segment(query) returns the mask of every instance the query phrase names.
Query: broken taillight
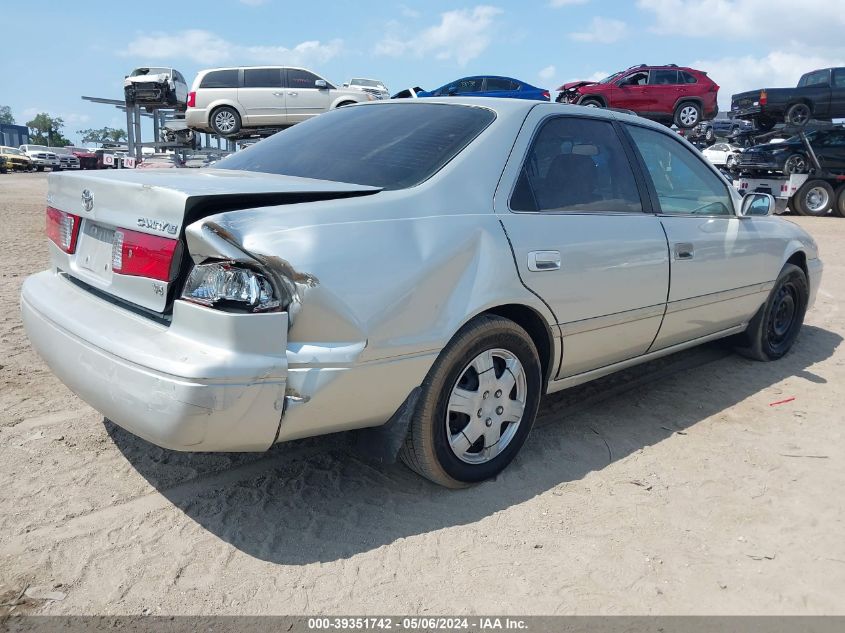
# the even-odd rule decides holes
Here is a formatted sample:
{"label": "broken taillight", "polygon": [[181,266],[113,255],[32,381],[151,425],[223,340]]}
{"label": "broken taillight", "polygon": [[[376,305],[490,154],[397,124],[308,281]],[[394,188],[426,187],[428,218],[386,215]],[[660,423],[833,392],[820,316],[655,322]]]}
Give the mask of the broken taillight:
{"label": "broken taillight", "polygon": [[119,228],[115,229],[112,247],[112,270],[116,273],[129,276],[137,276],[149,278],[165,282],[169,281],[175,276],[174,263],[174,256],[179,244],[178,240],[171,239]]}
{"label": "broken taillight", "polygon": [[65,252],[71,254],[75,252],[81,217],[60,210],[53,207],[46,207],[46,233],[49,239]]}
{"label": "broken taillight", "polygon": [[762,90],[760,93],[759,100],[759,105],[762,106],[767,104],[767,94],[766,90]]}
{"label": "broken taillight", "polygon": [[188,94],[186,103],[187,107],[195,107],[196,99],[196,94],[195,90],[188,93]]}

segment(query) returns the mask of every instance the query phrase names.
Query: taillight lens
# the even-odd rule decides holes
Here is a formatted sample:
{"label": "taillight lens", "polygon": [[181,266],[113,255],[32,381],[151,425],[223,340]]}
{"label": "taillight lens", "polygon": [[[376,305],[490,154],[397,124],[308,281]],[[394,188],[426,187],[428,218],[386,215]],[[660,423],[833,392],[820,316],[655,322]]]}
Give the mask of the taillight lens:
{"label": "taillight lens", "polygon": [[542,95],[545,100],[550,100],[550,92],[548,91],[544,91],[543,90]]}
{"label": "taillight lens", "polygon": [[112,268],[113,272],[129,276],[139,276],[166,282],[174,277],[174,258],[179,242],[175,240],[124,229],[115,229],[112,247]]}
{"label": "taillight lens", "polygon": [[186,103],[187,107],[195,107],[196,99],[196,94],[195,90],[188,93],[188,94]]}
{"label": "taillight lens", "polygon": [[266,312],[280,309],[281,303],[268,279],[256,271],[227,262],[216,262],[214,263],[195,265],[188,278],[182,294],[183,299],[211,307],[248,312]]}
{"label": "taillight lens", "polygon": [[759,105],[766,105],[767,103],[767,92],[764,90],[762,90],[759,97]]}
{"label": "taillight lens", "polygon": [[52,207],[46,207],[46,233],[49,239],[65,252],[71,254],[75,252],[81,218],[77,216]]}

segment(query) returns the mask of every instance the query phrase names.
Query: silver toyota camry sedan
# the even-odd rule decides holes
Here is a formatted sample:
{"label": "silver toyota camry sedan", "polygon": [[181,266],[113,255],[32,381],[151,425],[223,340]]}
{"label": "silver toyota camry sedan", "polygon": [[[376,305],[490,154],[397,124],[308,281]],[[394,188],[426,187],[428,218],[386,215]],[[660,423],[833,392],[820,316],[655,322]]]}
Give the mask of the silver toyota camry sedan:
{"label": "silver toyota camry sedan", "polygon": [[772,215],[773,199],[763,193],[740,197],[691,145],[666,128],[632,116],[593,108],[517,100],[449,98],[363,104],[330,112],[277,134],[204,170],[120,171],[50,175],[46,214],[51,267],[25,280],[21,301],[25,327],[34,346],[61,380],[108,419],[159,446],[186,451],[259,451],[286,440],[356,429],[360,442],[385,458],[397,458],[433,482],[456,488],[489,478],[505,468],[521,448],[533,424],[540,397],[687,347],[730,335],[743,353],[765,362],[788,353],[819,288],[822,266],[814,240],[798,226]]}

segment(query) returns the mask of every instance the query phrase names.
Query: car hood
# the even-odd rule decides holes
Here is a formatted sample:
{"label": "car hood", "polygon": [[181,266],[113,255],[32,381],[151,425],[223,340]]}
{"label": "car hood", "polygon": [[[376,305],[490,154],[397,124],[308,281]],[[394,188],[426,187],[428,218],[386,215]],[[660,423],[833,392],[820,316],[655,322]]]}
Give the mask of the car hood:
{"label": "car hood", "polygon": [[776,143],[769,143],[757,145],[747,148],[746,151],[751,152],[763,152],[770,153],[780,151],[789,151],[797,149],[799,147],[791,143],[781,142]]}
{"label": "car hood", "polygon": [[166,74],[156,74],[152,75],[143,75],[125,78],[124,85],[128,85],[134,83],[161,83],[169,81],[170,77]]}
{"label": "car hood", "polygon": [[581,80],[582,81],[576,81],[565,83],[556,90],[561,91],[575,89],[589,85],[596,85],[598,82]]}

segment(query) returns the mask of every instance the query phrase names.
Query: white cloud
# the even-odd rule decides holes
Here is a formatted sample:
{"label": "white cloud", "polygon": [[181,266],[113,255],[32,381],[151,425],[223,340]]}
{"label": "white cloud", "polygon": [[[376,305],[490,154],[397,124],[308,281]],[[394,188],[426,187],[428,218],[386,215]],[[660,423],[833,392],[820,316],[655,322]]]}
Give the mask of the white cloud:
{"label": "white cloud", "polygon": [[439,24],[424,29],[418,35],[408,38],[397,35],[389,35],[379,42],[374,49],[375,54],[396,57],[409,54],[419,57],[432,55],[439,60],[454,60],[459,66],[463,66],[480,55],[490,45],[495,28],[495,18],[503,11],[495,6],[480,5],[470,9],[462,9],[450,11],[441,14]]}
{"label": "white cloud", "polygon": [[838,43],[845,23],[845,15],[841,1],[823,0],[803,0],[797,3],[792,0],[638,0],[637,5],[640,9],[654,13],[656,22],[652,29],[658,33],[700,37],[749,38],[763,42],[770,41],[774,38],[804,39],[809,43],[818,43],[819,39],[829,39],[831,43]]}
{"label": "white cloud", "polygon": [[549,0],[549,6],[553,8],[559,8],[564,6],[568,6],[584,4],[591,0]]}
{"label": "white cloud", "polygon": [[555,75],[557,71],[555,65],[550,65],[538,71],[538,76],[542,79],[547,81],[552,79]]}
{"label": "white cloud", "polygon": [[148,35],[140,35],[130,42],[126,49],[119,54],[125,57],[136,57],[140,59],[189,59],[200,64],[213,65],[227,63],[241,64],[248,63],[286,64],[305,66],[324,63],[338,55],[344,46],[342,40],[337,39],[326,42],[314,41],[305,41],[290,48],[279,45],[242,45],[231,42],[210,31],[194,29],[179,32],[165,33],[161,32]]}
{"label": "white cloud", "polygon": [[605,18],[597,16],[593,19],[587,31],[569,33],[572,40],[584,42],[606,43],[612,43],[617,41],[624,37],[627,31],[627,27],[625,23],[619,20]]}
{"label": "white cloud", "polygon": [[791,51],[773,51],[762,57],[747,56],[697,60],[689,64],[694,68],[706,71],[709,77],[720,86],[719,95],[720,109],[727,110],[730,106],[731,95],[757,88],[794,86],[802,74],[812,69],[845,65],[845,56],[809,55],[801,50]]}

